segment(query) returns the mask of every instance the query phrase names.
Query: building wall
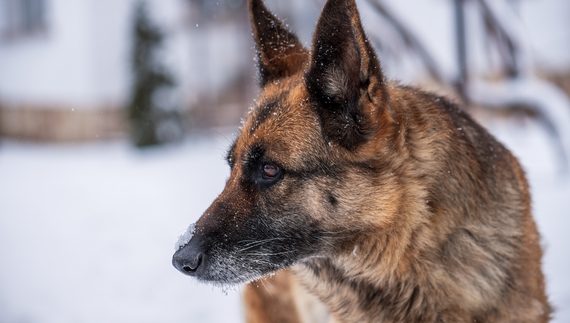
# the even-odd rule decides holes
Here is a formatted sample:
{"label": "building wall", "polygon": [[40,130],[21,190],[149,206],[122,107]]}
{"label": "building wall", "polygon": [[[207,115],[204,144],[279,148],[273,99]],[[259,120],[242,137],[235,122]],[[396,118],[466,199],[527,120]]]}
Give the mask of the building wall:
{"label": "building wall", "polygon": [[124,116],[122,110],[111,108],[87,109],[79,110],[69,107],[65,108],[61,106],[51,107],[32,105],[18,105],[17,108],[0,108],[0,137],[4,136],[20,140],[25,140],[49,142],[75,142],[104,140],[122,137],[125,127]]}
{"label": "building wall", "polygon": [[[102,113],[107,116],[125,117],[120,111],[128,101],[131,88],[131,70],[132,20],[136,0],[44,0],[46,4],[46,29],[43,33],[0,40],[0,135],[23,138],[39,138],[43,132],[44,138],[57,140],[114,137],[117,132],[116,127],[99,127],[99,111],[116,111],[112,113]],[[204,101],[204,96],[216,96],[233,81],[239,79],[243,73],[249,73],[253,81],[254,72],[250,60],[252,42],[246,29],[248,16],[243,12],[244,24],[236,28],[232,21],[220,19],[215,23],[193,23],[188,20],[188,2],[179,0],[148,0],[149,13],[156,24],[162,28],[166,36],[161,53],[161,58],[174,77],[177,86],[174,92],[173,107],[185,110]],[[20,1],[16,0],[0,0],[0,18],[3,14],[2,1]],[[122,120],[113,121],[114,126],[127,124]],[[228,122],[237,122],[233,116]]]}
{"label": "building wall", "polygon": [[[24,139],[62,141],[89,140],[116,136],[122,127],[122,117],[119,109],[125,97],[124,77],[125,73],[125,61],[116,57],[124,52],[122,39],[126,36],[124,27],[116,22],[126,20],[121,18],[125,10],[119,5],[114,6],[123,11],[109,10],[104,15],[100,10],[107,0],[45,0],[45,29],[39,33],[18,35],[7,39],[0,39],[0,135]],[[102,15],[107,20],[105,24],[95,19]],[[126,1],[116,1],[122,5]]]}
{"label": "building wall", "polygon": [[62,0],[51,0],[47,2],[46,13],[47,26],[45,33],[3,40],[0,44],[0,95],[4,105],[15,105],[26,104],[42,106],[63,104],[81,107],[91,107],[96,94],[92,88],[92,74],[90,70],[90,63],[91,55],[89,46],[90,38],[85,36],[89,33],[90,25],[89,17],[90,9],[87,1]]}

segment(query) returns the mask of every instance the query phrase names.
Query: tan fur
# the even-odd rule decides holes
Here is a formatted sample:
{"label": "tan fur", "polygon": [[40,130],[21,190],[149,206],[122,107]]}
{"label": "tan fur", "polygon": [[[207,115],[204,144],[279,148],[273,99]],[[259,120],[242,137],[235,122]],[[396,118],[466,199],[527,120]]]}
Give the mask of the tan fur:
{"label": "tan fur", "polygon": [[[350,225],[362,227],[363,231],[372,228],[370,235],[353,242],[349,253],[336,255],[330,262],[347,276],[366,280],[380,290],[397,289],[401,299],[417,298],[410,306],[426,313],[422,321],[469,322],[480,320],[487,322],[523,322],[527,316],[529,322],[546,322],[550,311],[546,300],[540,266],[541,251],[537,231],[531,216],[527,184],[518,162],[499,144],[488,138],[469,138],[494,151],[489,165],[479,165],[473,155],[448,163],[455,158],[453,136],[471,136],[472,125],[435,107],[440,98],[427,96],[392,84],[388,86],[393,115],[380,116],[381,125],[374,139],[351,156],[333,147],[326,157],[332,161],[345,159],[362,161],[389,160],[392,171],[378,179],[382,184],[364,182],[357,174],[350,174],[340,183],[326,183],[341,188],[340,204],[349,208],[342,212],[358,214]],[[290,167],[301,158],[298,152],[322,153],[314,148],[322,146],[316,121],[301,109],[281,110],[286,116],[268,121],[257,135],[273,142],[286,138],[295,145],[284,149],[291,152],[291,160],[284,164]],[[371,317],[371,312],[356,310],[362,300],[353,292],[332,283],[325,283],[302,265],[294,269],[309,288],[328,304],[341,322],[397,322],[405,319],[405,312]],[[507,237],[523,238],[521,246],[492,245],[499,228],[480,226],[487,213],[501,203],[513,207],[520,216],[494,220]],[[461,221],[448,213],[465,211],[429,203],[440,198],[439,194],[449,194],[448,190],[466,191],[451,200],[477,211],[482,200],[487,204],[472,220]],[[331,66],[326,75],[328,95],[340,94],[348,81],[341,71]],[[489,183],[473,182],[470,173],[482,167],[500,168],[492,173],[500,187],[487,187]],[[492,253],[513,259],[517,277],[508,277],[505,268],[495,268]],[[293,77],[280,85],[295,88],[297,95],[286,100],[294,107],[307,100],[299,91]],[[498,285],[510,278],[515,284],[514,290],[507,299]],[[472,311],[484,312],[499,302],[506,313],[487,313],[473,316]],[[277,95],[279,88],[265,87],[262,96]],[[427,309],[439,303],[445,303],[438,312],[429,313]],[[443,190],[436,190],[442,173],[449,183],[442,183]],[[321,217],[318,204],[310,207],[315,217]],[[489,240],[483,245],[477,244],[472,235]],[[284,126],[284,120],[299,126],[294,129]],[[375,114],[375,102],[371,102],[368,113]],[[454,245],[447,246],[446,241],[455,234]],[[308,195],[308,201],[322,200],[316,196]],[[451,256],[442,254],[442,247],[450,250]],[[357,17],[352,25],[361,26]],[[471,194],[484,196],[472,199]],[[365,41],[358,37],[361,47]],[[473,201],[459,201],[462,197]],[[255,115],[247,121],[256,120]]]}
{"label": "tan fur", "polygon": [[[450,248],[457,259],[446,259],[446,255],[436,254],[445,244],[447,238],[457,230],[458,223],[444,211],[430,210],[430,187],[438,185],[436,176],[425,176],[449,173],[449,189],[459,191],[468,189],[475,194],[484,183],[467,183],[462,178],[470,178],[469,173],[480,166],[467,159],[464,164],[450,165],[443,162],[449,153],[451,134],[462,135],[462,131],[468,131],[470,125],[459,122],[463,127],[460,131],[449,117],[429,108],[432,102],[418,101],[411,92],[392,85],[390,93],[395,111],[405,111],[396,115],[400,125],[390,139],[369,143],[375,147],[361,147],[362,151],[371,155],[392,154],[397,151],[399,156],[385,157],[393,163],[394,171],[381,177],[382,186],[363,182],[355,173],[340,183],[327,183],[323,186],[340,186],[345,195],[339,197],[339,205],[347,205],[346,213],[358,213],[351,225],[366,228],[378,228],[346,250],[346,254],[340,254],[331,262],[348,275],[370,281],[379,289],[398,289],[403,298],[411,298],[414,291],[413,286],[424,286],[429,290],[418,292],[416,305],[420,311],[444,300],[447,304],[438,317],[426,317],[424,321],[471,322],[478,319],[482,322],[526,322],[522,317],[535,317],[527,322],[546,322],[550,311],[545,296],[540,264],[541,251],[538,235],[530,214],[528,190],[522,170],[512,155],[496,142],[484,143],[505,155],[501,161],[497,155],[489,167],[512,167],[514,173],[506,169],[493,172],[499,181],[509,180],[500,187],[493,188],[482,197],[493,207],[502,203],[515,204],[522,213],[518,219],[500,219],[496,221],[507,236],[524,237],[521,247],[492,246],[496,228],[481,227],[478,218],[460,226],[490,240],[483,246],[475,244],[467,233],[458,238]],[[293,268],[308,287],[330,306],[341,322],[384,322],[368,313],[354,310],[362,300],[351,291],[332,284],[325,284],[302,266]],[[292,151],[291,160],[283,164],[294,168],[294,162],[299,159],[295,151],[315,151],[314,147],[320,145],[313,125],[300,129],[285,128],[289,139],[296,147],[286,147],[284,151]],[[511,295],[512,299],[506,298],[496,286],[508,277],[503,269],[493,267],[494,259],[486,252],[488,247],[504,257],[511,257],[522,263],[512,265],[517,267],[519,277],[512,277],[518,290]],[[499,302],[505,310],[517,308],[514,312],[495,313],[477,318],[465,312],[472,310],[482,310]],[[278,126],[268,121],[258,135],[277,142],[285,133],[273,132]],[[297,111],[285,111],[291,114],[280,119],[296,125],[306,124],[310,118]],[[321,217],[319,206],[310,206],[316,217]],[[336,160],[348,157],[337,155],[332,148],[331,160]],[[422,105],[422,115],[408,108]],[[398,318],[384,317],[385,322],[400,322]],[[466,201],[476,211],[477,201]],[[347,156],[357,160],[375,157]],[[306,196],[309,201],[320,200],[314,196]],[[298,134],[299,138],[291,138],[291,134]],[[443,130],[453,127],[452,133]],[[448,194],[444,191],[432,194]],[[510,229],[521,225],[520,229]],[[318,192],[317,188],[309,191]]]}
{"label": "tan fur", "polygon": [[246,322],[251,323],[278,322],[305,322],[307,323],[330,322],[330,316],[324,304],[306,290],[290,270],[282,270],[273,275],[264,278],[247,285],[244,291],[244,303],[246,307]]}
{"label": "tan fur", "polygon": [[244,294],[244,302],[246,306],[246,320],[250,323],[281,322],[301,323],[300,315],[294,298],[295,294],[294,285],[291,281],[293,279],[288,271],[283,271],[273,277],[248,284],[245,289]]}
{"label": "tan fur", "polygon": [[[361,148],[362,152],[371,156],[342,156],[345,152],[332,149],[328,158],[334,161],[346,158],[357,160],[370,158],[391,160],[393,171],[382,176],[379,180],[383,184],[366,183],[356,174],[350,174],[340,183],[330,182],[323,185],[340,187],[339,205],[346,205],[347,209],[339,213],[354,214],[346,225],[372,231],[356,241],[331,262],[348,276],[370,281],[376,288],[384,290],[397,289],[403,299],[409,299],[417,291],[413,288],[423,287],[427,290],[417,292],[413,306],[426,313],[425,322],[462,322],[547,322],[550,311],[545,295],[540,265],[541,250],[538,234],[530,213],[530,202],[527,185],[522,170],[512,155],[497,142],[484,142],[504,157],[494,156],[489,167],[501,168],[492,174],[502,186],[493,188],[484,188],[485,183],[469,183],[469,173],[482,166],[468,159],[456,165],[450,165],[444,161],[454,148],[450,143],[452,135],[464,136],[472,125],[455,120],[430,107],[433,102],[417,100],[411,92],[390,84],[390,93],[396,115],[396,133],[386,140],[375,141]],[[386,317],[370,316],[370,312],[355,310],[362,300],[350,290],[331,283],[325,283],[304,266],[300,265],[293,268],[306,286],[329,306],[340,322],[401,322],[405,316]],[[278,143],[287,132],[288,141],[295,143],[295,147],[283,147],[284,151],[291,151],[291,156],[285,156],[284,164],[293,169],[299,152],[308,151],[316,153],[315,146],[321,146],[312,118],[294,109],[282,111],[288,115],[266,123],[257,135]],[[468,191],[489,203],[489,209],[504,203],[511,205],[521,214],[513,219],[506,218],[493,220],[501,228],[481,226],[479,218],[461,223],[447,212],[456,210],[438,210],[439,205],[430,205],[430,200],[438,200],[437,194],[450,194],[447,190]],[[503,268],[496,268],[487,248],[518,263],[511,264],[516,271],[516,277],[510,277],[515,284],[513,292],[507,298],[498,287],[507,277]],[[499,228],[505,236],[522,237],[522,246],[493,245]],[[498,303],[504,308],[505,313],[487,313],[477,317],[468,312],[484,311]],[[458,232],[458,226],[487,240],[484,245],[476,244],[469,234]],[[441,183],[443,191],[430,192],[430,187],[439,186],[436,178],[445,173],[449,184]],[[322,188],[316,187],[307,191],[309,201],[323,200],[316,196]],[[319,210],[325,207],[317,205],[308,207],[317,219],[323,216]],[[437,303],[446,303],[439,313],[428,313],[426,308],[435,307]],[[285,127],[284,132],[275,131],[283,119],[296,127]],[[479,208],[477,199],[463,201],[475,211]],[[452,246],[445,246],[450,235],[459,235]],[[441,253],[443,248],[451,249],[450,256]],[[245,128],[256,119],[254,115],[246,124]],[[418,106],[422,107],[422,113],[413,110]],[[458,194],[454,199],[470,197]],[[373,156],[390,155],[385,158]],[[299,130],[301,124],[308,125]],[[379,138],[387,137],[378,133]]]}
{"label": "tan fur", "polygon": [[[278,272],[274,277],[250,282],[245,292],[246,315],[248,323],[269,322],[313,322],[331,320],[338,322],[438,322],[461,323],[486,322],[549,322],[551,309],[546,297],[541,265],[542,254],[538,232],[532,218],[528,185],[520,165],[510,152],[454,104],[444,98],[413,88],[385,81],[378,60],[362,29],[354,0],[328,0],[318,21],[310,54],[258,0],[249,0],[257,46],[262,90],[254,108],[250,111],[228,156],[232,171],[225,189],[197,223],[195,237],[175,254],[173,262],[180,270],[201,280],[222,284],[245,282]],[[266,165],[279,169],[279,177],[267,179],[263,170]],[[270,57],[275,45],[278,52],[289,54]]]}

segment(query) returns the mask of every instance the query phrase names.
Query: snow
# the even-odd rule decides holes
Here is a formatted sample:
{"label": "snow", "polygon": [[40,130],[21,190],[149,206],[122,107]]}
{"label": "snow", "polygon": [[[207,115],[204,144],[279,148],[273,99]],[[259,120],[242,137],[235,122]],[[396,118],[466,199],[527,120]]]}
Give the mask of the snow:
{"label": "snow", "polygon": [[[132,148],[125,142],[67,145],[46,145],[4,141],[0,143],[0,323],[80,323],[211,322],[244,322],[240,299],[241,287],[227,293],[181,274],[171,264],[172,242],[180,235],[188,237],[190,230],[184,230],[199,217],[222,190],[229,171],[223,157],[232,135],[214,134],[210,136],[191,136],[182,145],[159,148],[141,152]],[[544,264],[550,298],[558,310],[556,322],[570,322],[570,233],[570,179],[557,174],[556,154],[541,127],[529,122],[514,122],[495,121],[486,125],[520,157],[531,181],[536,219],[542,234],[546,252]]]}
{"label": "snow", "polygon": [[177,251],[186,245],[191,239],[195,232],[196,223],[192,223],[184,234],[181,235],[178,240],[175,244],[175,251]]}
{"label": "snow", "polygon": [[172,265],[173,243],[189,224],[194,222],[222,190],[229,169],[223,157],[230,140],[218,135],[215,139],[190,138],[186,144],[140,152],[123,142],[66,146],[58,146],[0,142],[0,323],[91,323],[102,322],[119,323],[242,322],[239,287],[225,294],[217,288],[201,284],[177,271]]}

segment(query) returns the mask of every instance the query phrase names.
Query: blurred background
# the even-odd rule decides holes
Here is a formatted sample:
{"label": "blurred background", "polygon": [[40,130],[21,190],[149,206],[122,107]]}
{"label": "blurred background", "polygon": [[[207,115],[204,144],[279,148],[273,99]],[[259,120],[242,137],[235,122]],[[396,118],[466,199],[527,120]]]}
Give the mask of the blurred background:
{"label": "blurred background", "polygon": [[[243,322],[239,286],[229,291],[199,284],[175,271],[170,263],[175,241],[202,213],[222,189],[229,170],[222,158],[244,116],[258,92],[253,44],[245,0],[0,0],[0,323],[101,322]],[[565,230],[570,227],[570,2],[566,0],[358,0],[363,22],[388,77],[444,94],[459,102],[520,158],[531,183],[535,213],[545,248],[544,266],[550,297],[557,309],[554,322],[570,322],[570,237]],[[325,0],[266,0],[268,6],[310,47],[312,31]]]}

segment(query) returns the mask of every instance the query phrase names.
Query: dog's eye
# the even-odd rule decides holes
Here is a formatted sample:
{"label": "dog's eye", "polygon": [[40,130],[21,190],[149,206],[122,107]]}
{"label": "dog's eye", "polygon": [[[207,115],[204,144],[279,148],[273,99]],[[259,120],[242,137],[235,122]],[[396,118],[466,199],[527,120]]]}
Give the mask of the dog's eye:
{"label": "dog's eye", "polygon": [[271,164],[264,164],[262,170],[262,177],[265,179],[272,179],[276,178],[279,174],[280,170],[279,167],[276,166]]}

